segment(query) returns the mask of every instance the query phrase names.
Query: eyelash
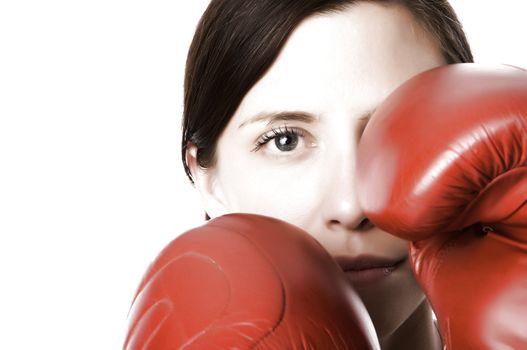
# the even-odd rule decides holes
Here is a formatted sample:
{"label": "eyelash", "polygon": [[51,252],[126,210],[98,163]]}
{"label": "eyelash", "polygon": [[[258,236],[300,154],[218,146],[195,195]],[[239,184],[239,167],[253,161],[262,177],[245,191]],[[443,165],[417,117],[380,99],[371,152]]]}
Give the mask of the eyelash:
{"label": "eyelash", "polygon": [[304,130],[297,128],[288,128],[287,125],[283,127],[272,128],[270,132],[263,135],[255,142],[255,147],[251,152],[256,152],[262,147],[270,141],[274,140],[276,138],[283,136],[293,136],[304,137]]}

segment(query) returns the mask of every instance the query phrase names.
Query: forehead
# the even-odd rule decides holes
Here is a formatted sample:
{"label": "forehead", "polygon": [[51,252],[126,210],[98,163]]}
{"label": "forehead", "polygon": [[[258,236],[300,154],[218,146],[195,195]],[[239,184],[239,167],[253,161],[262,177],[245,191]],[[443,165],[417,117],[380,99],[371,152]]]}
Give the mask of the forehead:
{"label": "forehead", "polygon": [[383,96],[403,81],[419,72],[435,66],[440,55],[438,48],[416,21],[407,9],[399,5],[383,5],[376,3],[358,2],[342,11],[325,14],[318,14],[305,19],[292,33],[276,60],[267,72],[247,94],[240,105],[240,112],[256,109],[282,108],[287,109],[322,109],[346,99],[354,100],[375,95]]}

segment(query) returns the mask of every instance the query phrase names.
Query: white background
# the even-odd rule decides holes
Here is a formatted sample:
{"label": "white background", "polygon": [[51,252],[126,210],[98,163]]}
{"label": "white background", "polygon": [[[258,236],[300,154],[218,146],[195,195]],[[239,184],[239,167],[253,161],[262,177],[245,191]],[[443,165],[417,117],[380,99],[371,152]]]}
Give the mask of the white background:
{"label": "white background", "polygon": [[[184,63],[194,28],[208,1],[126,1],[110,0],[74,1],[18,1],[1,1],[0,9],[0,349],[121,349],[126,329],[126,317],[131,299],[144,270],[160,249],[178,234],[201,223],[203,218],[199,198],[187,180],[180,161],[180,125]],[[491,1],[457,0],[452,3],[465,27],[477,61],[512,64],[527,67],[525,0]]]}

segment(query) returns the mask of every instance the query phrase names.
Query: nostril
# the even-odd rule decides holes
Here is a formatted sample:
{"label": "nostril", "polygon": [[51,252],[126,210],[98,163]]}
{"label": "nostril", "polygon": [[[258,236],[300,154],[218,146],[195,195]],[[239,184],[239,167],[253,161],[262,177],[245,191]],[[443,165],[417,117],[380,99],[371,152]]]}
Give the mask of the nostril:
{"label": "nostril", "polygon": [[359,224],[356,230],[363,231],[370,229],[374,226],[372,222],[367,218],[364,218]]}

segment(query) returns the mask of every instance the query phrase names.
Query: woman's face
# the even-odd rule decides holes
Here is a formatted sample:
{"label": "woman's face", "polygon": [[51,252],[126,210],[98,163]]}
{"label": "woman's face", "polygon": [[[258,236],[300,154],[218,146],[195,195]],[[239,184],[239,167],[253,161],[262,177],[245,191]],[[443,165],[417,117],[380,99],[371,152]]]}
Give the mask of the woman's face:
{"label": "woman's face", "polygon": [[[267,72],[247,94],[217,142],[217,164],[204,172],[193,170],[207,213],[212,217],[232,212],[247,212],[277,217],[301,227],[313,236],[335,257],[374,256],[396,261],[407,256],[407,243],[371,225],[362,223],[364,215],[357,201],[355,172],[358,144],[369,117],[388,94],[407,79],[423,71],[445,63],[440,52],[407,10],[399,6],[360,2],[344,11],[311,17],[302,22],[292,34],[276,61]],[[405,320],[424,299],[422,293],[416,284],[406,260],[396,270],[382,278],[357,283],[356,288],[369,311],[380,337],[391,332]]]}

